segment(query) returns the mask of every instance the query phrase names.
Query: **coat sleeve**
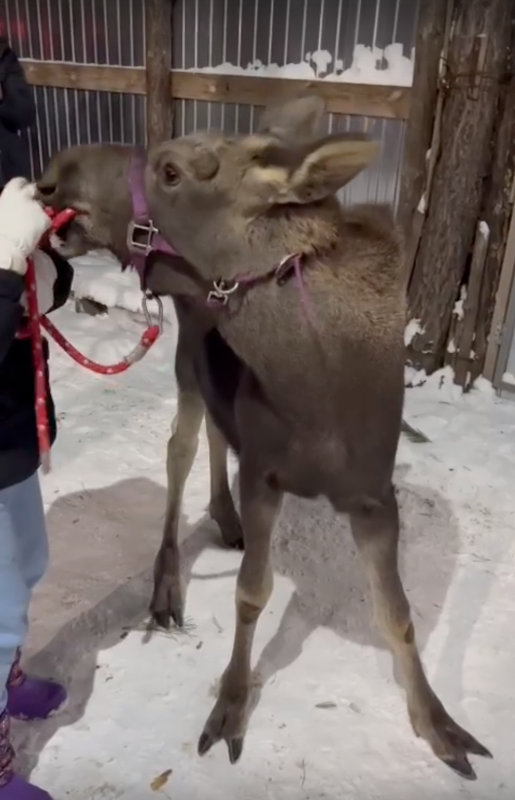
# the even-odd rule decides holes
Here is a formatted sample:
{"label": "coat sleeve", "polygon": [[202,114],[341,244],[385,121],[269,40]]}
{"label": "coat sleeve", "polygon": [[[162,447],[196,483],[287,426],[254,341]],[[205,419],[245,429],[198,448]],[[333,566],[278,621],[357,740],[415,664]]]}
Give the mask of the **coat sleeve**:
{"label": "coat sleeve", "polygon": [[0,365],[1,365],[13,341],[22,317],[23,311],[20,301],[24,288],[24,278],[17,273],[2,269],[0,269]]}
{"label": "coat sleeve", "polygon": [[23,70],[17,59],[13,59],[9,66],[2,84],[2,98],[0,102],[0,120],[8,127],[15,130],[22,130],[29,127],[34,123],[36,116],[35,102],[32,89],[26,81]]}

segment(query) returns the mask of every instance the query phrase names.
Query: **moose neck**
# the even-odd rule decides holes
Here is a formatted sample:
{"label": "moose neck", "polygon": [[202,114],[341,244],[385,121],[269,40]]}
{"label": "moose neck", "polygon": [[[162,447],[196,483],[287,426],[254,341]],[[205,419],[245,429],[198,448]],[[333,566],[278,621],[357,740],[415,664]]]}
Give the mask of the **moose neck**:
{"label": "moose neck", "polygon": [[285,206],[273,209],[249,221],[236,218],[225,220],[221,228],[217,220],[204,219],[196,237],[190,236],[189,232],[178,230],[176,223],[167,215],[155,210],[162,233],[190,263],[201,281],[226,280],[238,280],[242,275],[258,279],[264,277],[287,257],[298,254],[308,257],[327,252],[337,247],[341,228],[341,211],[337,201],[330,199],[314,206]]}

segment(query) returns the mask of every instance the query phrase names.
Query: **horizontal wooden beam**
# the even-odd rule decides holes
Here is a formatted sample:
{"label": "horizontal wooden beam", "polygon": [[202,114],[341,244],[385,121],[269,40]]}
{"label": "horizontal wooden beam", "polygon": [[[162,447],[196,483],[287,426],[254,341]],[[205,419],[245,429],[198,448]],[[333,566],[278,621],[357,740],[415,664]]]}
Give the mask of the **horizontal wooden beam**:
{"label": "horizontal wooden beam", "polygon": [[[283,78],[261,77],[249,75],[230,75],[174,70],[170,76],[171,91],[176,99],[192,100],[262,106],[273,100],[303,92],[312,92],[325,99],[328,112],[337,114],[374,117],[405,120],[409,116],[410,88],[381,85],[348,83],[325,80],[306,80]],[[59,62],[22,60],[28,81],[36,86],[145,95],[146,91],[145,68],[102,65],[87,65]]]}
{"label": "horizontal wooden beam", "polygon": [[146,72],[144,67],[123,67],[103,65],[88,65],[60,62],[21,60],[27,80],[34,86],[107,92],[124,93],[140,95],[146,94]]}

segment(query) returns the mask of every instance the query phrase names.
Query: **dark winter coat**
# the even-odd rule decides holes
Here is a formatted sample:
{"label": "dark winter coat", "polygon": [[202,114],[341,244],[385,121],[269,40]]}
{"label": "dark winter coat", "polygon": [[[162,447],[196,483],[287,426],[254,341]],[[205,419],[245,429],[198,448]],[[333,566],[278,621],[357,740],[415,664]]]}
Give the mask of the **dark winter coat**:
{"label": "dark winter coat", "polygon": [[32,89],[26,81],[23,70],[16,55],[5,38],[0,37],[0,190],[11,178],[21,176],[26,178],[30,177],[29,153],[27,143],[19,134],[34,123],[36,115],[35,104]]}
{"label": "dark winter coat", "polygon": [[[23,328],[23,308],[20,303],[24,288],[24,278],[13,272],[0,269],[0,490],[20,482],[31,476],[39,468],[39,455],[35,411],[35,389],[31,342],[30,338],[16,338],[16,333]],[[47,249],[57,268],[58,275],[54,288],[54,310],[64,304],[70,292],[73,275],[73,268],[54,251]],[[47,366],[47,385],[48,411],[51,439],[53,444],[56,434],[56,424],[55,411],[48,382],[48,343],[44,338],[44,349]]]}

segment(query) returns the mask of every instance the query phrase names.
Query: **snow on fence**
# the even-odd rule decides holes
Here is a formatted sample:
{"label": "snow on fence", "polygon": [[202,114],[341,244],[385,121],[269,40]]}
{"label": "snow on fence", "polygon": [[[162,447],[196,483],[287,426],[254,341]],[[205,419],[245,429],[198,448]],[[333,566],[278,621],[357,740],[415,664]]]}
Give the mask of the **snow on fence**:
{"label": "snow on fence", "polygon": [[[174,133],[179,136],[202,127],[221,127],[228,131],[247,132],[254,129],[260,108],[268,98],[286,92],[289,87],[314,88],[328,101],[330,130],[365,130],[382,141],[382,154],[377,164],[354,181],[344,194],[346,199],[396,202],[403,141],[413,70],[413,51],[418,3],[414,0],[175,0],[171,16],[171,91],[174,97]],[[145,0],[0,0],[0,23],[24,61],[29,80],[35,85],[39,124],[30,134],[32,169],[37,176],[52,153],[68,144],[102,141],[142,143],[146,140]]]}

